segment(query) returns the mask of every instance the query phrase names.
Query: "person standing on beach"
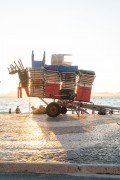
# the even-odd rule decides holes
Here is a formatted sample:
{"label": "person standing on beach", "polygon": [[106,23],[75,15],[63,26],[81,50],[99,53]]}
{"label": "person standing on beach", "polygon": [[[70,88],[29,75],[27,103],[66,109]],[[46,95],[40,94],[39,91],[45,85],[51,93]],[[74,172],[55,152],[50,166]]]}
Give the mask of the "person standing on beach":
{"label": "person standing on beach", "polygon": [[11,108],[9,108],[9,114],[11,114]]}
{"label": "person standing on beach", "polygon": [[20,113],[20,109],[18,105],[15,111],[17,115],[18,114]]}

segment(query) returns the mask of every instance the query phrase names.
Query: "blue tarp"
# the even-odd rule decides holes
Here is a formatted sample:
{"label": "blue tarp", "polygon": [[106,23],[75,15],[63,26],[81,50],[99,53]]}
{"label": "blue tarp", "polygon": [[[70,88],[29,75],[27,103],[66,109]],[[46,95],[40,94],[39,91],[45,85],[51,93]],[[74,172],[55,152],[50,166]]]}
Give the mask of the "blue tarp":
{"label": "blue tarp", "polygon": [[50,70],[62,72],[76,72],[77,74],[78,70],[78,66],[69,66],[55,65],[44,65],[44,68],[48,70]]}

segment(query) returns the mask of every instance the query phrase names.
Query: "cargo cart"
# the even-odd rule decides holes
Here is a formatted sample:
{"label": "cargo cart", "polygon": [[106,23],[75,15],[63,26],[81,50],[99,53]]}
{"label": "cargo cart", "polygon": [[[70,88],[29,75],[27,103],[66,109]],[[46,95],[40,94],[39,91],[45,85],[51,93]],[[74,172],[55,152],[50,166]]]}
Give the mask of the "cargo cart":
{"label": "cargo cart", "polygon": [[[28,68],[24,68],[23,64],[21,60],[18,60],[18,62],[10,65],[9,69],[8,67],[9,74],[13,74],[18,73],[19,79],[20,80],[18,88],[18,98],[22,98],[22,89],[24,89],[28,97],[37,97],[41,99],[46,105],[46,113],[51,117],[55,117],[59,115],[60,113],[66,115],[67,111],[76,112],[79,117],[80,112],[84,112],[87,113],[87,109],[89,109],[93,111],[97,111],[99,114],[104,115],[108,112],[112,113],[115,111],[120,111],[120,107],[114,107],[98,105],[94,105],[90,100],[91,95],[92,87],[95,77],[96,76],[94,71],[88,70],[79,69],[78,66],[73,66],[72,67],[71,62],[65,62],[63,57],[69,54],[53,54],[51,57],[51,65],[46,65],[45,62],[45,52],[44,52],[42,61],[38,61],[34,59],[34,53],[32,50],[32,67]],[[51,98],[53,102],[49,103],[46,101]]]}

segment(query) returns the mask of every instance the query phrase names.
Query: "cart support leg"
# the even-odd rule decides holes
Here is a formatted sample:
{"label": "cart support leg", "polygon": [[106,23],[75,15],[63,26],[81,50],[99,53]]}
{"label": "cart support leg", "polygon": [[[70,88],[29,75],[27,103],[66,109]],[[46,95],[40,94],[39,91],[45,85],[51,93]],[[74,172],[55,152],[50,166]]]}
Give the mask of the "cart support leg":
{"label": "cart support leg", "polygon": [[47,106],[48,104],[43,98],[40,98]]}

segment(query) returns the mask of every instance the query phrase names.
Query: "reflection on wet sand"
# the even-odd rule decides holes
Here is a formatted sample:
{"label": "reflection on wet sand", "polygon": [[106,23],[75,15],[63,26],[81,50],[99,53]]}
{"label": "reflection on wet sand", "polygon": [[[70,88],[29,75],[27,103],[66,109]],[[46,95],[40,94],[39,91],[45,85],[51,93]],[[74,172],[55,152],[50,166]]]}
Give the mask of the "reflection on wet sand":
{"label": "reflection on wet sand", "polygon": [[[40,127],[33,117],[28,115],[24,116],[21,115],[17,116],[12,115],[11,117],[7,116],[4,116],[4,122],[1,122],[0,124],[2,127],[0,133],[1,134],[0,139],[1,139],[0,158],[1,161],[45,161],[50,159],[51,155],[53,160],[53,158],[52,153],[53,155],[56,148],[60,148],[62,147],[60,142],[58,142],[54,132],[50,131],[47,129]],[[38,116],[37,119],[39,120]]]}

